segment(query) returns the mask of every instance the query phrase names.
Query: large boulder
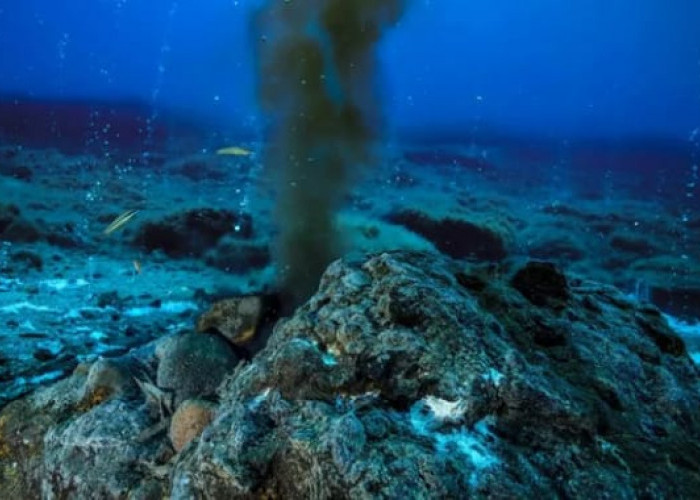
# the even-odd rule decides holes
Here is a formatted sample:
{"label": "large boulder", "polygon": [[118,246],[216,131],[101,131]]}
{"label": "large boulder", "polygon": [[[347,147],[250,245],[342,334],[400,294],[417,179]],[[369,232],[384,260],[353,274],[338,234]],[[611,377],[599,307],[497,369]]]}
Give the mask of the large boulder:
{"label": "large boulder", "polygon": [[618,499],[646,495],[656,498],[691,498],[700,488],[700,452],[695,444],[700,436],[700,385],[697,368],[688,357],[682,343],[655,309],[635,305],[614,289],[574,279],[567,281],[553,267],[535,263],[511,273],[458,267],[453,262],[422,254],[380,254],[360,262],[337,261],[326,272],[317,293],[289,319],[278,324],[266,350],[225,384],[219,416],[195,446],[184,451],[174,468],[172,497],[249,498],[269,491],[282,498],[439,498],[563,496],[573,498],[595,498],[603,491]]}

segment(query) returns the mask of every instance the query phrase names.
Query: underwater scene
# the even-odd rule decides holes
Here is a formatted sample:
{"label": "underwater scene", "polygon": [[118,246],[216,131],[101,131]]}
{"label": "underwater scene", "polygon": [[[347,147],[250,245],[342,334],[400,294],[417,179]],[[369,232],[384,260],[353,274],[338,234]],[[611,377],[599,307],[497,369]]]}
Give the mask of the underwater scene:
{"label": "underwater scene", "polygon": [[700,499],[700,2],[647,0],[148,0],[0,1],[0,412],[0,499],[589,499]]}

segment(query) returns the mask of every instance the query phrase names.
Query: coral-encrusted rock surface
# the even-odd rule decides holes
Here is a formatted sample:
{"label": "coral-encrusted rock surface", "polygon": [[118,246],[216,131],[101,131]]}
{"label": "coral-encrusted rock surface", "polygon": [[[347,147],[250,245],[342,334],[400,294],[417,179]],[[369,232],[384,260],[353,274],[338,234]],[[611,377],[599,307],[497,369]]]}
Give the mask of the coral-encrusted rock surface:
{"label": "coral-encrusted rock surface", "polygon": [[[323,276],[318,292],[289,318],[279,321],[267,345],[250,363],[240,364],[221,385],[213,422],[177,455],[170,448],[163,415],[127,390],[85,400],[85,369],[62,382],[9,405],[0,414],[0,497],[45,497],[194,498],[523,498],[527,497],[598,498],[603,492],[611,498],[692,498],[700,491],[700,378],[683,345],[654,308],[632,303],[614,289],[564,276],[552,265],[532,262],[523,266],[467,266],[429,254],[396,252],[334,262]],[[155,373],[158,358],[129,353],[140,371]]]}

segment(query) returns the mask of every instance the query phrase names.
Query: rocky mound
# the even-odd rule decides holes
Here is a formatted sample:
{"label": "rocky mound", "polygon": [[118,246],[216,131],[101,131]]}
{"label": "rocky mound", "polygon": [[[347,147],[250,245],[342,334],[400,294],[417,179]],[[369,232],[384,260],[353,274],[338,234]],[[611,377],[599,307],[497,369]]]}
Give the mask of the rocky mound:
{"label": "rocky mound", "polygon": [[[552,265],[534,262],[510,271],[503,266],[465,267],[431,254],[385,253],[354,261],[336,261],[324,273],[318,292],[290,318],[279,321],[266,347],[249,363],[241,362],[220,384],[217,398],[211,398],[214,372],[207,365],[229,349],[219,336],[188,354],[174,348],[186,342],[166,339],[156,348],[146,347],[106,366],[83,367],[70,378],[9,405],[0,414],[0,497],[32,496],[86,498],[307,498],[495,498],[534,497],[597,498],[603,491],[612,498],[690,498],[700,491],[700,413],[700,378],[680,339],[670,330],[656,309],[631,303],[614,289],[565,277]],[[187,369],[163,382],[161,366],[171,355],[185,356]],[[207,394],[177,403],[197,375],[207,376]],[[138,380],[139,391],[125,381]]]}

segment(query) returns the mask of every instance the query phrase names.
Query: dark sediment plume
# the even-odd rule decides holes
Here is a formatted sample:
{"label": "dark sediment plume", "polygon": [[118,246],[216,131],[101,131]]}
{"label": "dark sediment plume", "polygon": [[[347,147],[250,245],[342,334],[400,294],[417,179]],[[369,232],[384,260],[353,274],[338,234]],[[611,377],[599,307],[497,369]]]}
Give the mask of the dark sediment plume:
{"label": "dark sediment plume", "polygon": [[325,267],[342,252],[334,220],[336,211],[358,174],[372,162],[372,150],[382,126],[377,83],[375,48],[385,30],[398,20],[405,8],[405,0],[268,0],[255,16],[254,31],[256,38],[259,100],[263,111],[271,121],[264,161],[268,175],[274,175],[277,189],[276,219],[279,230],[275,250],[280,290],[287,305],[296,305],[312,294]]}

